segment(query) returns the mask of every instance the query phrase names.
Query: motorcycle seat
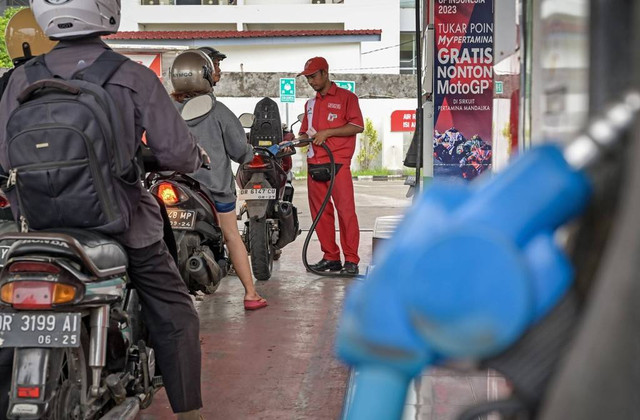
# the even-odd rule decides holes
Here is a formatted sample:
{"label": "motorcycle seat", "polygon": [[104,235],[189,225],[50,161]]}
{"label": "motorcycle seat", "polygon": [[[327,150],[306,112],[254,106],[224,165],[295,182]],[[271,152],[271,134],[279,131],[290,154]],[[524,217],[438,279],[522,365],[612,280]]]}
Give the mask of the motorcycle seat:
{"label": "motorcycle seat", "polygon": [[109,277],[120,274],[124,274],[128,265],[128,258],[125,250],[116,240],[100,233],[81,229],[63,228],[58,228],[54,230],[48,230],[32,233],[36,237],[39,233],[60,234],[61,241],[56,241],[55,235],[46,240],[29,240],[29,233],[19,235],[25,238],[17,241],[11,246],[6,259],[33,254],[44,254],[55,257],[70,258],[82,262],[83,255],[71,247],[63,245],[65,235],[72,237],[78,242],[85,257],[89,259],[98,270],[93,270],[98,277]]}

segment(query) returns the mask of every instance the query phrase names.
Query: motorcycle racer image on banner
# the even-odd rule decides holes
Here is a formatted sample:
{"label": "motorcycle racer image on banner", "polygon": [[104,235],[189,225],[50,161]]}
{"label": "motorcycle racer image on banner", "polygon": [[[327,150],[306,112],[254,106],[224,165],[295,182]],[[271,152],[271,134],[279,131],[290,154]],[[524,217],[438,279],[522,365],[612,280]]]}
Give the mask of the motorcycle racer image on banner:
{"label": "motorcycle racer image on banner", "polygon": [[486,142],[478,135],[473,135],[468,141],[454,126],[442,133],[435,131],[433,143],[434,169],[438,168],[440,172],[451,176],[458,177],[468,180],[472,180],[482,173],[491,169],[492,155],[492,146]]}

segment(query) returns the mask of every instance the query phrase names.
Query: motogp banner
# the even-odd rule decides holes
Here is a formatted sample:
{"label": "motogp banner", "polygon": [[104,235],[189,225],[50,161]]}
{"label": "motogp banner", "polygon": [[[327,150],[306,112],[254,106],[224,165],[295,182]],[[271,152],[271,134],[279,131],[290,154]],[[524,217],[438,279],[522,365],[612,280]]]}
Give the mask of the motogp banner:
{"label": "motogp banner", "polygon": [[435,82],[434,91],[435,107],[434,144],[434,177],[459,177],[470,180],[491,168],[492,149],[491,144],[492,125],[493,71],[494,54],[493,43],[494,19],[494,0],[436,0],[434,6],[435,26]]}

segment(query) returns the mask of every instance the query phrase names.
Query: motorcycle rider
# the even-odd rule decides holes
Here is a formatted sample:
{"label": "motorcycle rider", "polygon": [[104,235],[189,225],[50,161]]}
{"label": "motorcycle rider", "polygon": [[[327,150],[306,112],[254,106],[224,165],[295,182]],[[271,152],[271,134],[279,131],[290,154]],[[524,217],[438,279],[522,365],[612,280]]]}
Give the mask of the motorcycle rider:
{"label": "motorcycle rider", "polygon": [[253,148],[247,141],[244,129],[238,119],[223,103],[217,101],[213,92],[213,87],[220,79],[220,72],[219,62],[227,56],[212,48],[207,47],[199,49],[185,51],[176,57],[171,70],[171,80],[174,90],[171,95],[174,99],[178,110],[182,112],[186,104],[195,98],[209,98],[208,105],[195,115],[188,116],[188,125],[208,154],[213,159],[211,171],[199,170],[192,175],[205,188],[214,203],[220,224],[235,271],[245,288],[244,305],[245,310],[255,310],[267,306],[267,301],[258,294],[255,288],[246,248],[237,228],[235,182],[231,166],[231,160],[241,164],[252,161],[253,155]]}
{"label": "motorcycle rider", "polygon": [[220,63],[222,61],[226,58],[226,55],[212,47],[206,46],[198,48],[203,52],[210,58],[212,62],[214,67],[214,71],[211,78],[211,82],[214,87],[219,82],[221,78],[221,74]]}
{"label": "motorcycle rider", "polygon": [[[200,419],[199,410],[202,406],[200,385],[201,359],[199,337],[199,319],[185,285],[163,241],[163,226],[158,203],[140,184],[141,198],[134,213],[128,230],[114,237],[124,246],[129,258],[128,273],[141,298],[144,321],[149,331],[171,406],[179,419]],[[126,61],[104,86],[119,108],[126,137],[118,139],[121,153],[132,159],[140,146],[142,132],[146,130],[147,142],[160,164],[168,169],[188,172],[196,170],[206,158],[173,105],[157,76],[149,69],[132,61]],[[116,33],[120,22],[120,0],[86,0],[79,2],[51,2],[47,0],[31,0],[30,5],[37,22],[47,36],[60,41],[53,50],[45,55],[45,63],[52,74],[68,79],[76,72],[89,66],[109,47],[100,39],[100,35]],[[0,104],[0,115],[5,125],[8,117],[18,105],[16,98],[29,84],[23,67],[19,67],[12,75]],[[0,127],[0,163],[3,168],[9,168],[8,162],[5,126]]]}

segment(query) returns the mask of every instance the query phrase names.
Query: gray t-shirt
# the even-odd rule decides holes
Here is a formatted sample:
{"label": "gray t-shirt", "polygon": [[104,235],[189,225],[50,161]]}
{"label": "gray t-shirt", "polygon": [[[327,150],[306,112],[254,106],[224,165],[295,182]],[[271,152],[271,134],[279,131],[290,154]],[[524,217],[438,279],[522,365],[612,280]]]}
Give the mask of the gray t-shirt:
{"label": "gray t-shirt", "polygon": [[[120,67],[106,84],[105,88],[121,111],[126,136],[120,140],[119,146],[132,160],[140,144],[142,133],[146,131],[147,142],[161,166],[166,169],[184,172],[192,172],[199,168],[201,163],[197,142],[173,105],[172,101],[157,76],[149,69],[132,61],[127,61]],[[67,79],[77,71],[92,64],[107,47],[98,37],[74,41],[60,42],[52,51],[45,55],[45,61],[48,68],[53,74]],[[128,231],[114,237],[129,248],[143,248],[161,240],[163,235],[163,224],[158,203],[140,184],[142,197],[135,212],[132,216],[131,225]],[[29,84],[23,66],[14,70],[0,103],[0,115],[2,119],[0,126],[0,165],[5,169],[9,168],[5,132],[8,115],[18,106],[17,97]]]}
{"label": "gray t-shirt", "polygon": [[[210,95],[215,102],[213,109],[203,116],[186,122],[191,131],[196,137],[200,145],[205,149],[211,160],[211,170],[201,169],[197,170],[192,176],[208,189],[213,199],[221,203],[231,203],[236,201],[235,181],[231,167],[230,159],[241,164],[251,161],[253,154],[253,147],[248,143],[244,129],[235,115],[222,103],[216,100],[212,92]],[[180,112],[188,100],[182,103],[174,102]]]}

